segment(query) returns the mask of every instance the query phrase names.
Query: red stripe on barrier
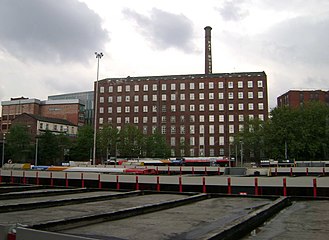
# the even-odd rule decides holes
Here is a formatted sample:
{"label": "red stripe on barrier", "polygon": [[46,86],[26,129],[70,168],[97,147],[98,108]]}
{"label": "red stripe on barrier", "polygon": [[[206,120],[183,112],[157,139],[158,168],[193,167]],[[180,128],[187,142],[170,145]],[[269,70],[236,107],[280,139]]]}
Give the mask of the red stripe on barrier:
{"label": "red stripe on barrier", "polygon": [[205,175],[207,175],[207,167],[205,166],[204,172],[205,170]]}
{"label": "red stripe on barrier", "polygon": [[255,195],[258,196],[259,195],[258,186],[258,178],[256,178],[254,179],[255,187]]}
{"label": "red stripe on barrier", "polygon": [[81,187],[84,188],[84,176],[82,172],[81,175]]}
{"label": "red stripe on barrier", "polygon": [[293,170],[291,166],[290,171],[290,175],[292,178],[293,174]]}
{"label": "red stripe on barrier", "polygon": [[65,186],[68,187],[68,176],[66,172],[65,175]]}
{"label": "red stripe on barrier", "polygon": [[310,175],[309,174],[309,170],[307,166],[306,171],[306,176]]}
{"label": "red stripe on barrier", "polygon": [[102,175],[98,174],[98,188],[101,189],[102,189],[101,176]]}
{"label": "red stripe on barrier", "polygon": [[208,192],[206,190],[206,180],[204,176],[203,179],[203,193],[204,193]]}
{"label": "red stripe on barrier", "polygon": [[316,198],[317,196],[317,180],[315,177],[313,180],[313,197]]}
{"label": "red stripe on barrier", "polygon": [[54,185],[52,172],[50,172],[50,184],[52,188]]}
{"label": "red stripe on barrier", "polygon": [[179,176],[179,192],[182,192],[182,178],[183,177]]}
{"label": "red stripe on barrier", "polygon": [[192,175],[194,175],[194,167],[192,165]]}
{"label": "red stripe on barrier", "polygon": [[160,189],[160,178],[161,177],[157,176],[157,190],[159,193]]}
{"label": "red stripe on barrier", "polygon": [[287,196],[287,189],[286,182],[286,178],[283,178],[283,196]]}
{"label": "red stripe on barrier", "polygon": [[116,179],[116,189],[119,190],[120,190],[120,186],[119,177],[117,174]]}
{"label": "red stripe on barrier", "polygon": [[218,167],[218,175],[222,174],[220,172],[220,167]]}
{"label": "red stripe on barrier", "polygon": [[139,187],[138,176],[136,176],[136,190],[139,190]]}
{"label": "red stripe on barrier", "polygon": [[231,177],[227,178],[227,184],[228,190],[228,194],[231,194],[232,193],[231,188],[231,178],[229,178]]}

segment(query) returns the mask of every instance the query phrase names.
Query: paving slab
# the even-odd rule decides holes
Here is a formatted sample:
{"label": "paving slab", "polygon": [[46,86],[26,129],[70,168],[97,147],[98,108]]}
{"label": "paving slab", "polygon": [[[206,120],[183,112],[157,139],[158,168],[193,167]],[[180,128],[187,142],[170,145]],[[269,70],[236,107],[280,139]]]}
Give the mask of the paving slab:
{"label": "paving slab", "polygon": [[101,201],[68,205],[62,206],[37,209],[22,211],[4,213],[0,213],[0,224],[14,224],[18,223],[24,225],[32,225],[49,221],[89,215],[97,214],[97,213],[101,214],[107,212],[116,211],[128,208],[140,206],[148,204],[152,204],[161,202],[185,198],[185,195],[175,194],[153,194],[151,195],[131,196],[127,198],[117,199],[113,199],[105,201]]}
{"label": "paving slab", "polygon": [[160,211],[119,220],[106,222],[93,225],[76,228],[63,231],[63,233],[76,234],[76,235],[94,237],[100,239],[189,239],[201,239],[207,234],[211,232],[218,232],[231,222],[271,202],[271,200],[263,199],[237,198],[213,198],[182,206]]}
{"label": "paving slab", "polygon": [[272,239],[289,240],[293,239],[304,240],[318,240],[328,239],[329,235],[329,201],[299,201],[293,203],[291,206],[283,210],[262,226],[254,230],[250,235],[243,238],[244,240],[249,239],[259,240],[268,239]]}

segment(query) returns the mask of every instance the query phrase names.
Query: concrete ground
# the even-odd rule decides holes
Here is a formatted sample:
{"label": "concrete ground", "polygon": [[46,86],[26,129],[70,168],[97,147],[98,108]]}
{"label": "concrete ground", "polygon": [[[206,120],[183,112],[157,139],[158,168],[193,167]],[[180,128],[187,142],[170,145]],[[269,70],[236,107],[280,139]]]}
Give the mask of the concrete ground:
{"label": "concrete ground", "polygon": [[213,198],[182,206],[160,211],[153,213],[141,215],[124,219],[97,224],[63,231],[63,233],[78,234],[76,235],[94,237],[100,239],[201,239],[211,235],[212,232],[219,232],[228,224],[237,219],[247,215],[247,214],[272,201],[260,199],[236,198]]}
{"label": "concrete ground", "polygon": [[314,240],[321,240],[329,238],[329,201],[298,201],[300,202],[295,202],[289,207],[283,210],[265,224],[253,231],[250,235],[245,237],[244,239],[251,239],[258,240],[269,239],[292,240],[290,239],[307,240],[311,239]]}

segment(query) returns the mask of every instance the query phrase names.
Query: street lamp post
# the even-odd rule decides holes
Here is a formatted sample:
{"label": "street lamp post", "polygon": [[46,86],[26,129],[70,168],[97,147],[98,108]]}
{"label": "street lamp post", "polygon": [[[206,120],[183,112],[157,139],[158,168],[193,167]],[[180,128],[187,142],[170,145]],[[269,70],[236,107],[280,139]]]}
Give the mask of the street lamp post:
{"label": "street lamp post", "polygon": [[3,167],[4,163],[5,151],[5,144],[6,136],[4,132],[3,136],[3,140],[2,155],[2,163],[1,167]]}
{"label": "street lamp post", "polygon": [[97,133],[96,135],[97,121],[97,114],[98,96],[98,89],[99,71],[99,62],[102,57],[103,57],[103,53],[101,53],[95,52],[95,53],[97,60],[97,73],[96,86],[95,95],[94,112],[94,134],[93,151],[93,160],[92,164],[95,165],[96,163],[96,139]]}
{"label": "street lamp post", "polygon": [[36,140],[35,153],[35,166],[37,166],[38,162],[38,139],[36,136]]}
{"label": "street lamp post", "polygon": [[244,142],[240,141],[240,148],[241,162],[241,168],[243,165],[243,143]]}

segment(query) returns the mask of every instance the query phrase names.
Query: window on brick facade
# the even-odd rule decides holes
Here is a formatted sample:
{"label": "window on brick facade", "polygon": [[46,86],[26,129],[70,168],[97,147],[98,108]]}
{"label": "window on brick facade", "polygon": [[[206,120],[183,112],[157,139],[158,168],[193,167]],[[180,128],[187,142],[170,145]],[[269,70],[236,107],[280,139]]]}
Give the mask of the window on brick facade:
{"label": "window on brick facade", "polygon": [[243,99],[243,92],[238,92],[238,99]]}
{"label": "window on brick facade", "polygon": [[263,88],[263,81],[262,80],[258,80],[257,82],[257,86],[261,88],[262,86]]}
{"label": "window on brick facade", "polygon": [[190,105],[190,109],[191,113],[193,111],[195,111],[195,105]]}
{"label": "window on brick facade", "polygon": [[195,134],[195,126],[194,125],[190,125],[190,134]]}
{"label": "window on brick facade", "polygon": [[121,113],[122,111],[122,110],[121,106],[118,106],[117,109],[117,113]]}
{"label": "window on brick facade", "polygon": [[180,111],[183,112],[185,111],[185,105],[180,105]]}
{"label": "window on brick facade", "polygon": [[228,88],[233,88],[234,86],[233,82],[231,81],[229,81],[228,84]]}
{"label": "window on brick facade", "polygon": [[229,122],[234,122],[234,115],[229,115]]}
{"label": "window on brick facade", "polygon": [[212,100],[214,99],[214,93],[209,93],[208,96],[209,99]]}
{"label": "window on brick facade", "polygon": [[219,115],[219,122],[224,122],[224,115]]}
{"label": "window on brick facade", "polygon": [[253,88],[253,81],[248,81],[248,88]]}
{"label": "window on brick facade", "polygon": [[125,96],[125,102],[130,102],[130,96]]}
{"label": "window on brick facade", "polygon": [[263,110],[264,108],[264,104],[262,103],[258,103],[258,108],[259,110]]}
{"label": "window on brick facade", "polygon": [[228,95],[228,99],[233,99],[234,97],[234,96],[233,92],[229,92]]}
{"label": "window on brick facade", "polygon": [[122,96],[117,96],[117,102],[122,102]]}
{"label": "window on brick facade", "polygon": [[189,89],[193,90],[194,88],[195,90],[195,84],[194,83],[190,83],[189,85]]}
{"label": "window on brick facade", "polygon": [[143,106],[143,112],[146,113],[148,112],[148,106]]}
{"label": "window on brick facade", "polygon": [[224,99],[224,93],[220,93],[222,92],[218,93],[218,99],[220,100]]}
{"label": "window on brick facade", "polygon": [[219,125],[219,132],[220,134],[224,134],[224,125]]}
{"label": "window on brick facade", "polygon": [[143,91],[148,91],[148,86],[149,85],[145,84],[143,86]]}
{"label": "window on brick facade", "polygon": [[148,101],[148,95],[143,95],[143,101],[146,102]]}
{"label": "window on brick facade", "polygon": [[155,91],[157,91],[157,84],[153,84],[152,86],[152,90]]}
{"label": "window on brick facade", "polygon": [[100,99],[99,97],[100,103],[104,103],[104,97],[100,97]]}
{"label": "window on brick facade", "polygon": [[171,94],[171,100],[174,101],[176,100],[176,94]]}
{"label": "window on brick facade", "polygon": [[199,122],[204,122],[205,118],[204,120],[204,115],[199,115]]}
{"label": "window on brick facade", "polygon": [[113,97],[111,96],[108,97],[108,102],[111,103],[113,102]]}
{"label": "window on brick facade", "polygon": [[243,103],[239,103],[238,106],[238,110],[244,110],[244,104]]}
{"label": "window on brick facade", "polygon": [[209,111],[214,111],[214,107],[215,109],[214,105],[215,104],[209,104]]}
{"label": "window on brick facade", "polygon": [[126,85],[125,87],[125,91],[128,92],[130,92],[130,85]]}
{"label": "window on brick facade", "polygon": [[199,100],[204,100],[204,93],[199,93]]}
{"label": "window on brick facade", "polygon": [[152,95],[152,101],[157,101],[157,95]]}
{"label": "window on brick facade", "polygon": [[199,89],[204,89],[204,83],[203,82],[199,82]]}
{"label": "window on brick facade", "polygon": [[102,113],[100,114],[104,113],[104,107],[100,107],[99,109],[99,113]]}
{"label": "window on brick facade", "polygon": [[234,110],[234,104],[229,104],[229,109],[230,111]]}
{"label": "window on brick facade", "polygon": [[195,100],[195,96],[194,93],[190,93],[190,100]]}
{"label": "window on brick facade", "polygon": [[248,106],[248,110],[254,110],[254,104],[253,103],[249,103]]}
{"label": "window on brick facade", "polygon": [[139,91],[139,85],[134,85],[134,91],[137,92]]}
{"label": "window on brick facade", "polygon": [[134,106],[134,112],[137,113],[139,112],[139,106]]}
{"label": "window on brick facade", "polygon": [[253,99],[253,92],[248,92],[248,97],[249,99]]}
{"label": "window on brick facade", "polygon": [[181,94],[180,95],[180,100],[185,100],[185,94],[183,93]]}
{"label": "window on brick facade", "polygon": [[166,101],[166,97],[167,95],[166,94],[162,94],[162,99],[161,97],[162,101]]}
{"label": "window on brick facade", "polygon": [[111,93],[113,92],[113,86],[109,86],[108,88],[108,92]]}
{"label": "window on brick facade", "polygon": [[122,86],[120,85],[118,86],[117,87],[117,92],[122,92]]}
{"label": "window on brick facade", "polygon": [[161,88],[164,92],[166,89],[166,84],[162,84],[161,87]]}
{"label": "window on brick facade", "polygon": [[261,92],[258,92],[258,98],[261,99],[263,98],[263,92],[259,91]]}
{"label": "window on brick facade", "polygon": [[209,122],[214,122],[215,120],[215,116],[213,115],[209,115]]}
{"label": "window on brick facade", "polygon": [[219,89],[223,89],[224,87],[224,86],[223,82],[218,82],[218,87]]}
{"label": "window on brick facade", "polygon": [[104,93],[104,87],[102,85],[100,88],[100,93]]}
{"label": "window on brick facade", "polygon": [[209,134],[214,134],[215,133],[215,129],[214,125],[209,125]]}
{"label": "window on brick facade", "polygon": [[130,111],[130,106],[125,106],[125,113],[129,113]]}
{"label": "window on brick facade", "polygon": [[243,81],[238,81],[238,88],[243,88]]}
{"label": "window on brick facade", "polygon": [[214,82],[209,82],[209,89],[214,89]]}
{"label": "window on brick facade", "polygon": [[137,102],[139,101],[139,95],[135,95],[134,97],[134,101]]}
{"label": "window on brick facade", "polygon": [[185,83],[180,83],[180,90],[185,90]]}
{"label": "window on brick facade", "polygon": [[176,90],[176,85],[177,84],[173,83],[171,85],[171,90]]}
{"label": "window on brick facade", "polygon": [[200,104],[199,107],[199,111],[204,111],[205,109],[205,108],[204,104]]}

